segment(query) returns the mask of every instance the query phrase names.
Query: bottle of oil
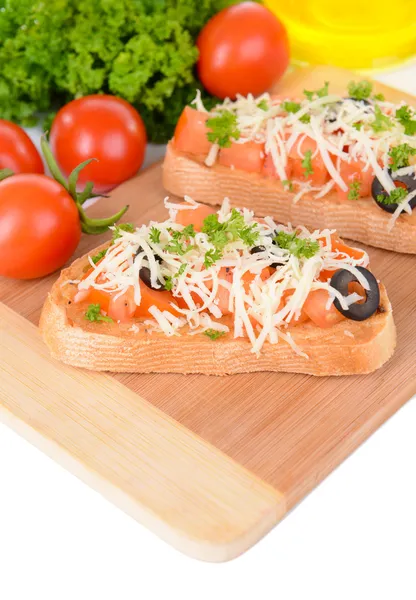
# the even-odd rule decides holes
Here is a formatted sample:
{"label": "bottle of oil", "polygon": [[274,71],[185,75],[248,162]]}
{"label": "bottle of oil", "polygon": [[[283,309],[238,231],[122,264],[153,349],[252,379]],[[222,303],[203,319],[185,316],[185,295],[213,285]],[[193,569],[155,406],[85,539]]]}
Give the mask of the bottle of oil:
{"label": "bottle of oil", "polygon": [[313,64],[330,64],[347,68],[362,69],[382,69],[416,56],[416,0],[265,0],[266,4],[287,27],[293,60]]}

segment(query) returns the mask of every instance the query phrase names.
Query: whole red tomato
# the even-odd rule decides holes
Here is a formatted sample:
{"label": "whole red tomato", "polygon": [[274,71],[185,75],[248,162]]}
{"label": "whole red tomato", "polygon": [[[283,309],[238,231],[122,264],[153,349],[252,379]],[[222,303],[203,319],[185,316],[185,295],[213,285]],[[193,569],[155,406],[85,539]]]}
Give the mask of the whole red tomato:
{"label": "whole red tomato", "polygon": [[101,193],[107,191],[133,176],[140,168],[144,158],[146,143],[146,130],[139,113],[126,101],[110,95],[92,95],[74,100],[59,110],[53,122],[50,135],[50,143],[57,162],[66,176],[80,163],[91,157],[97,158],[99,162],[93,162],[83,169],[77,182],[82,186],[88,181],[94,181],[94,192]]}
{"label": "whole red tomato", "polygon": [[251,93],[256,96],[268,90],[275,81],[279,79],[286,69],[289,61],[289,46],[285,28],[269,9],[254,2],[244,2],[222,10],[209,21],[202,30],[197,40],[197,44],[200,54],[197,69],[200,80],[208,92],[221,98],[229,97],[233,99],[237,93],[244,95]]}
{"label": "whole red tomato", "polygon": [[66,190],[55,180],[41,174],[17,174],[0,182],[0,275],[20,279],[31,279],[49,274],[61,267],[73,254],[80,240],[81,230],[79,215],[75,202]]}
{"label": "whole red tomato", "polygon": [[5,169],[10,169],[15,173],[44,173],[44,168],[42,160],[34,144],[24,130],[14,123],[0,119],[0,170]]}

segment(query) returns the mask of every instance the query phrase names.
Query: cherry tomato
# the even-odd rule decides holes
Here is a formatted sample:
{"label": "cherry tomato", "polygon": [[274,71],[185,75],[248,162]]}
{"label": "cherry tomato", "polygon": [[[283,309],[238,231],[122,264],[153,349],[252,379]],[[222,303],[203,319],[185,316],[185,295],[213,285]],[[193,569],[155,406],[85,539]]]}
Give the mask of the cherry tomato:
{"label": "cherry tomato", "polygon": [[146,131],[139,113],[125,100],[109,95],[92,95],[74,100],[59,110],[53,122],[50,135],[51,146],[58,164],[66,177],[80,163],[92,157],[98,158],[98,162],[93,162],[83,169],[78,180],[81,189],[87,181],[94,181],[94,191],[98,193],[107,191],[135,175],[141,166],[144,158],[146,143]]}
{"label": "cherry tomato", "polygon": [[289,58],[289,46],[285,28],[270,10],[254,2],[245,2],[223,9],[209,21],[202,30],[197,40],[197,44],[200,54],[197,66],[198,75],[204,86],[210,93],[221,98],[235,98],[237,93],[258,95],[269,89],[282,75],[288,66]]}
{"label": "cherry tomato", "polygon": [[[186,226],[192,224],[193,224],[196,231],[200,231],[202,228],[204,219],[209,215],[215,213],[215,208],[207,206],[201,203],[196,209],[182,210],[178,210],[176,218],[176,223]],[[183,205],[188,204],[186,203],[182,203]]]}
{"label": "cherry tomato", "polygon": [[8,168],[12,170],[15,174],[20,173],[44,173],[44,168],[42,160],[36,148],[31,140],[24,130],[14,123],[0,119],[0,170]]}
{"label": "cherry tomato", "polygon": [[207,138],[207,132],[206,121],[210,115],[187,106],[183,111],[176,126],[174,136],[174,143],[175,147],[178,151],[197,155],[200,154],[207,155],[212,145]]}
{"label": "cherry tomato", "polygon": [[318,327],[325,328],[331,327],[345,318],[335,307],[336,306],[332,303],[328,311],[326,307],[329,297],[328,291],[320,288],[309,293],[303,306],[303,310],[306,314]]}
{"label": "cherry tomato", "polygon": [[264,144],[250,141],[243,144],[233,143],[232,142],[229,148],[221,148],[218,163],[228,167],[232,166],[237,169],[243,170],[247,172],[255,172],[259,173],[262,171],[264,162]]}
{"label": "cherry tomato", "polygon": [[20,279],[31,279],[49,274],[61,267],[73,254],[80,240],[81,230],[78,211],[74,201],[66,190],[56,181],[44,175],[38,174],[17,174],[0,182],[0,275]]}

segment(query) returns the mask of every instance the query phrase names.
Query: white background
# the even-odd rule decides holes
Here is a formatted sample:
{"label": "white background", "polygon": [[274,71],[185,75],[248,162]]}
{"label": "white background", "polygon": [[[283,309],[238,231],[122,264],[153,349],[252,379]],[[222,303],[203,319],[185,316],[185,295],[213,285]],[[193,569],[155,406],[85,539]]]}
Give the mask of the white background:
{"label": "white background", "polygon": [[[209,564],[195,561],[178,553],[9,430],[0,424],[0,599],[6,600],[148,600],[179,597],[183,600],[227,599],[284,600],[416,600],[416,404],[414,398],[323,483],[263,540],[242,557],[225,564]],[[379,75],[379,79],[416,95],[416,65],[395,72]],[[160,153],[160,149],[151,148],[147,158],[148,164]]]}

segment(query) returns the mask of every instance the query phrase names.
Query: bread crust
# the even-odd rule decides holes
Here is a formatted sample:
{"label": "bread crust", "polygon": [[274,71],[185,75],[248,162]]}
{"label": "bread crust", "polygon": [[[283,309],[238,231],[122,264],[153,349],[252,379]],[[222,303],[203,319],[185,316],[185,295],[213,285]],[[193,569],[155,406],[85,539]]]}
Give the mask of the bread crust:
{"label": "bread crust", "polygon": [[343,237],[377,247],[402,253],[416,254],[416,210],[412,215],[402,214],[391,231],[387,231],[391,215],[378,207],[372,199],[366,198],[346,202],[339,199],[336,192],[331,192],[323,198],[317,199],[310,194],[306,194],[294,205],[293,200],[294,194],[284,190],[279,181],[256,174],[217,165],[208,168],[196,157],[177,152],[170,141],[168,145],[163,166],[163,184],[167,191],[179,196],[189,195],[199,202],[211,205],[221,205],[225,196],[229,198],[232,206],[248,208],[260,217],[269,215],[284,224],[290,223],[295,226],[303,225],[310,229],[336,229],[338,234]]}
{"label": "bread crust", "polygon": [[77,288],[69,282],[80,277],[88,263],[86,254],[63,271],[53,286],[43,307],[40,322],[41,333],[54,358],[73,366],[101,371],[141,373],[155,372],[166,373],[201,373],[209,375],[222,375],[262,371],[278,371],[304,373],[318,376],[368,373],[382,366],[392,356],[396,342],[396,334],[391,307],[384,286],[380,285],[381,297],[380,310],[368,320],[361,322],[345,320],[328,329],[321,329],[308,322],[288,329],[299,348],[309,355],[308,359],[296,354],[288,344],[281,339],[277,345],[266,343],[259,358],[251,352],[251,343],[246,339],[234,339],[229,335],[214,341],[203,335],[187,335],[186,329],[181,336],[168,337],[160,332],[150,332],[142,322],[135,321],[139,331],[132,331],[132,324],[101,323],[91,323],[84,318],[85,309],[71,302]]}

